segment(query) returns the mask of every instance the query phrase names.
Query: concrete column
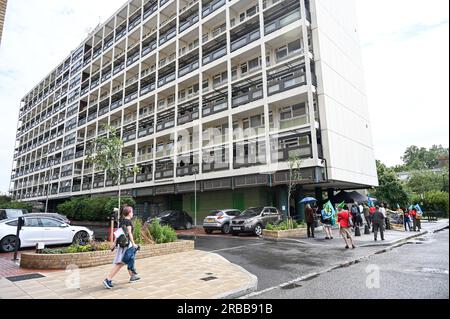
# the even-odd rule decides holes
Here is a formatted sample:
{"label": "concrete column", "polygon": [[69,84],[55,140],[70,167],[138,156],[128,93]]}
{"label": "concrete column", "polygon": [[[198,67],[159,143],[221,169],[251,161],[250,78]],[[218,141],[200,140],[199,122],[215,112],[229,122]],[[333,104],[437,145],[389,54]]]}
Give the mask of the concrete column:
{"label": "concrete column", "polygon": [[305,220],[305,206],[304,204],[300,204],[300,202],[304,197],[304,193],[302,189],[300,187],[300,189],[296,191],[294,196],[295,202],[295,212],[296,216],[298,216],[300,220]]}
{"label": "concrete column", "polygon": [[323,200],[323,193],[321,188],[320,187],[316,187],[315,190],[315,197],[318,201],[318,203],[321,203]]}

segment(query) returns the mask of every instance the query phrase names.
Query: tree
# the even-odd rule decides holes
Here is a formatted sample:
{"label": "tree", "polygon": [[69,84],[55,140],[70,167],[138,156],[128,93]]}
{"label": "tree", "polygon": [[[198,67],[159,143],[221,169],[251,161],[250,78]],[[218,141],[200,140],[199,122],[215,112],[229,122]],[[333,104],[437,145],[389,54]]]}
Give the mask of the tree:
{"label": "tree", "polygon": [[290,201],[292,194],[295,190],[297,185],[300,181],[302,177],[301,172],[301,163],[302,163],[301,159],[297,156],[293,156],[289,158],[288,166],[289,164],[289,173],[288,196],[287,203],[288,217],[288,228],[291,229],[292,223],[291,218],[290,205]]}
{"label": "tree", "polygon": [[391,207],[395,207],[398,205],[396,204],[405,206],[408,205],[409,197],[402,184],[397,177],[394,171],[383,164],[379,160],[376,163],[379,181],[379,187],[376,188],[373,194],[374,194],[378,201],[388,203]]}
{"label": "tree", "polygon": [[407,189],[412,192],[418,194],[423,194],[426,192],[437,191],[441,191],[448,192],[449,177],[448,170],[444,169],[443,173],[437,173],[430,171],[417,171],[413,172],[410,178],[406,183]]}
{"label": "tree", "polygon": [[104,125],[107,135],[96,138],[94,142],[95,154],[90,154],[87,159],[87,161],[106,173],[118,186],[118,206],[119,210],[117,218],[118,224],[120,219],[121,197],[121,179],[126,177],[140,170],[135,166],[130,168],[128,165],[131,159],[131,155],[129,154],[124,158],[122,155],[123,143],[122,139],[117,134],[116,129],[108,125]]}
{"label": "tree", "polygon": [[430,149],[424,148],[425,147],[420,148],[416,146],[411,146],[406,149],[404,154],[401,158],[405,165],[398,168],[403,168],[403,170],[421,170],[437,168],[439,165],[439,157],[448,157],[449,153],[449,149],[445,148],[441,145],[433,145]]}

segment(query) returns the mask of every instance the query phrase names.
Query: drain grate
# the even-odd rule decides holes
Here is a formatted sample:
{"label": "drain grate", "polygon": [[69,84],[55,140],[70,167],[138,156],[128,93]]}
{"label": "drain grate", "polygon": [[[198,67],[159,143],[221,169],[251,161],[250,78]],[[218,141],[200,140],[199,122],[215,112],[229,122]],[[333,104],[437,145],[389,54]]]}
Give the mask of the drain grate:
{"label": "drain grate", "polygon": [[218,278],[214,276],[208,276],[210,277],[201,278],[200,280],[207,282],[208,281],[217,280]]}
{"label": "drain grate", "polygon": [[18,276],[6,277],[6,279],[12,282],[16,282],[28,280],[40,278],[46,277],[44,275],[37,273],[31,273],[33,274],[20,275]]}

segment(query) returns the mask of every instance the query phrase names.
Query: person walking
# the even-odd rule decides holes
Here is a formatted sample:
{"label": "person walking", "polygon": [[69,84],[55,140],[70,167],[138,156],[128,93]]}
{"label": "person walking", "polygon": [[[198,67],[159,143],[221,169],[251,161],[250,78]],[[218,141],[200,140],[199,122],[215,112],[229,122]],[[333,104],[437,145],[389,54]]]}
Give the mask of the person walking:
{"label": "person walking", "polygon": [[350,218],[351,220],[351,215],[349,211],[339,207],[338,210],[338,222],[340,226],[340,233],[344,240],[346,245],[344,249],[349,249],[349,242],[352,246],[352,249],[355,249],[355,247],[351,233],[350,229],[351,225]]}
{"label": "person walking", "polygon": [[373,216],[373,226],[374,236],[374,240],[377,241],[377,236],[379,230],[381,236],[381,240],[385,241],[384,234],[384,230],[385,218],[381,208],[383,207],[376,206],[376,210]]}
{"label": "person walking", "polygon": [[305,209],[305,217],[307,225],[307,234],[308,238],[315,238],[314,229],[315,231],[315,212],[313,208],[312,208],[310,204],[306,204]]}
{"label": "person walking", "polygon": [[328,215],[328,216],[323,213],[321,215],[321,223],[322,221],[324,231],[326,235],[325,240],[332,240],[333,238],[332,228],[333,224],[333,220],[332,216]]}
{"label": "person walking", "polygon": [[[413,231],[416,232],[418,228],[417,216],[418,216],[417,210],[413,207],[410,211],[410,215],[412,219],[413,227]],[[420,227],[419,230],[420,232]]]}
{"label": "person walking", "polygon": [[[112,280],[122,268],[126,265],[123,261],[126,254],[129,249],[134,249],[134,255],[139,248],[139,246],[135,244],[133,236],[133,230],[132,219],[134,215],[133,208],[129,206],[124,206],[122,213],[122,218],[120,222],[121,227],[123,234],[119,236],[116,240],[113,250],[117,250],[115,256],[113,263],[114,265],[111,271],[107,277],[103,282],[104,286],[108,289],[112,289],[114,287],[112,281]],[[128,271],[130,275],[130,279],[129,282],[132,283],[140,280],[139,276],[134,268],[134,258],[130,258],[130,256],[126,256],[130,259],[133,259],[133,262],[130,262],[128,266]],[[126,240],[128,241],[128,245],[123,248],[120,244],[121,239],[125,238],[121,236],[125,236]]]}
{"label": "person walking", "polygon": [[384,219],[383,222],[386,226],[387,229],[387,214],[384,203],[381,203],[379,207],[378,208],[379,212],[383,215]]}
{"label": "person walking", "polygon": [[404,209],[403,218],[405,231],[411,231],[412,229],[411,225],[411,221],[409,212],[407,208]]}
{"label": "person walking", "polygon": [[365,220],[365,221],[369,228],[369,230],[371,229],[370,212],[369,208],[367,204],[364,204],[363,207],[363,213]]}
{"label": "person walking", "polygon": [[354,203],[351,208],[351,212],[353,219],[354,223],[354,227],[361,227],[363,222],[362,220],[361,213],[359,209],[359,207],[357,203]]}
{"label": "person walking", "polygon": [[412,209],[413,221],[413,230],[416,231],[420,232],[421,230],[421,220],[422,216],[416,208],[414,208]]}

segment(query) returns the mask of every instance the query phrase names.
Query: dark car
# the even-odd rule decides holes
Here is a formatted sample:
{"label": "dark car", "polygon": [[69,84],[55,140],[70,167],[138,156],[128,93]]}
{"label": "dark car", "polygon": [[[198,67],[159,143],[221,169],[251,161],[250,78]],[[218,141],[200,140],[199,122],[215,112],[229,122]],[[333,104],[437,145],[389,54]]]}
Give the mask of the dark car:
{"label": "dark car", "polygon": [[25,215],[28,217],[50,217],[59,220],[64,223],[66,224],[70,224],[70,220],[64,215],[63,215],[56,213],[30,213]]}
{"label": "dark car", "polygon": [[236,217],[232,220],[231,229],[232,234],[236,236],[242,233],[252,233],[258,236],[262,236],[262,231],[268,223],[275,224],[279,223],[282,219],[282,215],[277,208],[273,207],[260,207],[256,208],[254,207],[246,210],[240,215]]}
{"label": "dark car", "polygon": [[155,216],[148,218],[146,222],[150,224],[155,220],[158,220],[161,225],[168,225],[175,229],[192,229],[193,224],[193,220],[186,212],[177,210],[168,210],[161,212]]}

